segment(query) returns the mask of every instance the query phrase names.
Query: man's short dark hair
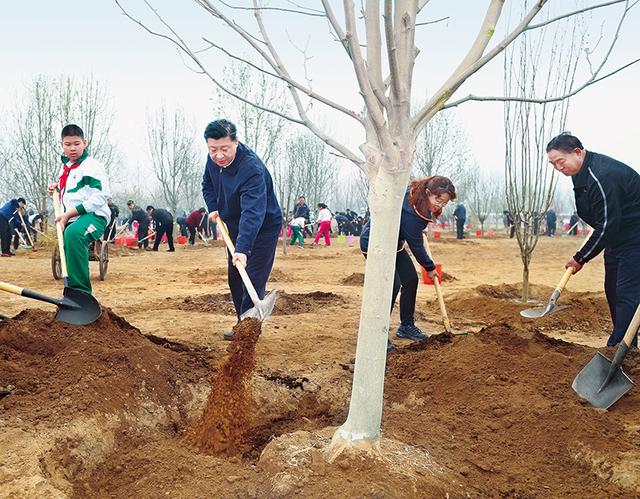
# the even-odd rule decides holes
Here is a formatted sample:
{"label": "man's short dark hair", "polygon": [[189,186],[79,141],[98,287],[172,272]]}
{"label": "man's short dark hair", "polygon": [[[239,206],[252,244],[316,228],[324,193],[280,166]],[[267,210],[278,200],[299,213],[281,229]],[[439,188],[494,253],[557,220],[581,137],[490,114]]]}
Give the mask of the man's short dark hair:
{"label": "man's short dark hair", "polygon": [[219,119],[209,123],[205,128],[204,137],[206,141],[210,138],[215,140],[223,138],[228,136],[235,141],[237,132],[235,124],[230,121],[226,119]]}
{"label": "man's short dark hair", "polygon": [[135,202],[132,200],[128,200],[127,202],[127,206],[131,206],[135,205]]}
{"label": "man's short dark hair", "polygon": [[203,213],[207,212],[205,211],[207,210],[203,207],[202,207],[198,209],[198,212]]}
{"label": "man's short dark hair", "polygon": [[154,210],[154,207],[152,205],[148,205],[146,208],[147,212],[149,210]]}
{"label": "man's short dark hair", "polygon": [[17,202],[20,203],[25,204],[26,206],[26,202],[24,198],[23,197],[19,197],[18,199],[17,197]]}
{"label": "man's short dark hair", "polygon": [[77,125],[73,124],[70,124],[65,126],[62,130],[61,135],[61,139],[64,139],[65,137],[76,136],[84,140],[84,133],[82,129]]}
{"label": "man's short dark hair", "polygon": [[562,152],[569,153],[573,151],[577,148],[583,150],[584,148],[580,140],[569,132],[564,132],[559,135],[555,137],[547,144],[546,151],[547,153],[553,150],[557,150]]}

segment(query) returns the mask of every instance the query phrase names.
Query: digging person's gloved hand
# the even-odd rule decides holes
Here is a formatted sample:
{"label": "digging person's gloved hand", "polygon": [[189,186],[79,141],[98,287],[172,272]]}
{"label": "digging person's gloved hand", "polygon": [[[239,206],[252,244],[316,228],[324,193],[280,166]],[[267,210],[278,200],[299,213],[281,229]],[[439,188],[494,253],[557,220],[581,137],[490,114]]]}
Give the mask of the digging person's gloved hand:
{"label": "digging person's gloved hand", "polygon": [[574,269],[573,272],[575,274],[580,271],[583,267],[583,264],[576,262],[574,258],[571,258],[570,260],[565,263],[565,268],[567,268],[571,267]]}

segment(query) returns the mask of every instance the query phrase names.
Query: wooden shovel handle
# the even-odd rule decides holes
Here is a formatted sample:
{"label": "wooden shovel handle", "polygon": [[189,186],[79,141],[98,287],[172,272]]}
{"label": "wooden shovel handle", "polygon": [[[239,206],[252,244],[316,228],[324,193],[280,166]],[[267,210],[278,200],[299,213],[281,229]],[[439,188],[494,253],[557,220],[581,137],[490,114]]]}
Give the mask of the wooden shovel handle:
{"label": "wooden shovel handle", "polygon": [[1,290],[17,295],[21,296],[22,294],[23,288],[8,283],[2,282],[0,280],[0,290]]}
{"label": "wooden shovel handle", "polygon": [[28,230],[24,221],[24,219],[20,211],[18,209],[18,214],[20,219],[22,223],[24,228],[25,228],[25,232],[29,241],[31,246],[33,247],[34,245],[33,241],[31,237],[30,231]]}
{"label": "wooden shovel handle", "polygon": [[[566,270],[556,289],[557,292],[560,293],[563,291],[574,272],[574,268],[570,267],[566,269]],[[578,251],[584,247],[590,236],[586,236],[580,246]]]}
{"label": "wooden shovel handle", "polygon": [[630,348],[632,342],[640,327],[640,305],[638,305],[635,312],[633,317],[628,327],[624,337],[622,341],[626,344],[626,346]]}
{"label": "wooden shovel handle", "polygon": [[[258,305],[260,300],[250,279],[243,264],[241,262],[237,262],[236,267],[240,275],[254,305]],[[225,224],[220,217],[217,218],[221,234],[232,257],[235,252],[235,247],[231,239]]]}
{"label": "wooden shovel handle", "polygon": [[556,288],[556,292],[560,293],[563,291],[567,284],[571,276],[573,275],[574,271],[573,267],[568,267]]}
{"label": "wooden shovel handle", "polygon": [[[446,332],[451,332],[451,328],[442,293],[438,277],[436,275],[436,279],[433,280],[440,309],[443,322]],[[428,241],[426,234],[424,236],[425,248],[427,253],[429,257],[433,260]]]}
{"label": "wooden shovel handle", "polygon": [[[59,250],[62,274],[63,278],[67,278],[68,276],[67,268],[65,251],[64,247],[63,230],[62,224],[58,222],[54,225],[56,225],[57,237],[57,241]],[[59,191],[55,190],[52,195],[54,210],[55,217],[58,218],[61,214],[61,210],[59,196]]]}

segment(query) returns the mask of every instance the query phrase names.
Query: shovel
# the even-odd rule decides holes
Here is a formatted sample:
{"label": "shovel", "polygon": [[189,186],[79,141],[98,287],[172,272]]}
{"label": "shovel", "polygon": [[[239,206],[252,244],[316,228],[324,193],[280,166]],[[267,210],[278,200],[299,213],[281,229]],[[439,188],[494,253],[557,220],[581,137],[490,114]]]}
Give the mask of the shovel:
{"label": "shovel", "polygon": [[18,209],[18,214],[21,221],[22,225],[24,228],[31,247],[31,252],[36,252],[37,250],[35,247],[34,243],[29,230],[28,229],[26,225],[23,217],[20,211]]}
{"label": "shovel", "polygon": [[[569,307],[569,305],[559,305],[556,303],[574,272],[573,268],[569,266],[566,270],[558,285],[552,293],[548,303],[545,307],[531,308],[520,311],[520,315],[524,317],[533,319],[542,317],[549,314],[563,309]],[[588,235],[583,241],[579,249],[582,249],[590,237]]]}
{"label": "shovel", "polygon": [[[439,281],[439,277],[433,280],[440,309],[444,327],[446,332],[454,335],[461,336],[466,336],[469,334],[465,332],[457,333],[453,332],[448,316],[445,305],[442,292]],[[429,257],[433,260],[428,241],[426,234],[424,236],[425,248]]]}
{"label": "shovel", "polygon": [[622,363],[640,326],[640,305],[639,305],[614,356],[613,361],[609,361],[604,355],[598,352],[591,360],[578,374],[572,383],[572,387],[579,396],[586,400],[594,407],[607,409],[630,390],[635,384],[622,369]]}
{"label": "shovel", "polygon": [[[61,223],[56,223],[57,241],[59,250],[62,275],[64,279],[64,283],[63,300],[55,299],[27,290],[21,290],[20,295],[30,297],[58,305],[58,311],[55,317],[56,319],[70,324],[83,325],[90,324],[99,318],[101,314],[101,308],[98,302],[91,294],[72,288],[68,286],[68,276],[65,251],[63,240],[63,229]],[[56,219],[61,213],[60,202],[58,192],[56,190],[52,195],[55,215]],[[31,296],[26,295],[25,291],[30,293]]]}
{"label": "shovel", "polygon": [[[244,267],[239,261],[236,265],[245,286],[254,305],[254,307],[248,310],[241,315],[240,319],[251,318],[256,318],[262,322],[271,314],[275,304],[276,296],[275,290],[271,290],[261,301]],[[235,247],[230,237],[225,223],[218,216],[218,222],[220,227],[220,231],[229,251],[232,256],[235,251]]]}
{"label": "shovel", "polygon": [[535,319],[563,309],[569,307],[569,305],[558,305],[557,301],[573,273],[573,267],[568,267],[558,285],[552,293],[548,303],[545,307],[540,307],[527,309],[520,311],[520,315],[526,318]]}

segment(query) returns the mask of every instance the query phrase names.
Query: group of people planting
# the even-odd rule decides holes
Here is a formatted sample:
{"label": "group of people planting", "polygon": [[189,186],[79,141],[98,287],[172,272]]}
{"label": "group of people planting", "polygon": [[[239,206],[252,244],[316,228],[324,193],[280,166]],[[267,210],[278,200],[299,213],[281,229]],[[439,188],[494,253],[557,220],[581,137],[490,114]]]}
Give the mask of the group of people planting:
{"label": "group of people planting", "polygon": [[[604,250],[605,290],[614,327],[607,345],[619,343],[640,301],[640,175],[630,167],[607,156],[586,150],[576,136],[564,133],[552,139],[547,146],[548,160],[557,171],[572,178],[578,215],[593,228],[589,239],[564,265],[575,273]],[[271,175],[262,161],[253,150],[238,140],[236,126],[226,119],[218,119],[205,126],[204,137],[209,152],[204,169],[202,191],[208,211],[202,208],[191,213],[186,221],[194,243],[195,227],[200,226],[205,216],[210,224],[222,223],[230,238],[233,249],[228,251],[228,283],[238,320],[254,304],[238,269],[244,268],[259,298],[263,298],[274,261],[277,242],[282,230],[282,212],[275,194]],[[88,242],[98,240],[113,219],[108,178],[102,163],[90,156],[82,129],[75,125],[66,125],[61,133],[62,163],[57,181],[49,185],[49,193],[59,197],[63,211],[54,221],[64,226],[64,244],[70,287],[91,294],[88,265]],[[391,310],[400,293],[400,325],[395,333],[397,337],[420,341],[428,336],[415,324],[415,309],[418,279],[409,251],[431,279],[436,280],[436,267],[425,248],[422,232],[439,217],[447,203],[456,199],[456,190],[450,179],[436,175],[413,180],[407,188],[403,201],[396,250]],[[169,251],[173,251],[172,229],[173,218],[169,211],[148,206],[144,212],[130,201],[131,221],[139,220],[139,233],[145,234],[150,218],[156,222],[155,250],[165,233],[169,243]],[[24,198],[12,201],[0,209],[0,229],[3,257],[6,249],[7,217],[24,207]],[[330,245],[328,234],[332,215],[325,205],[318,205],[316,244],[323,235]],[[299,198],[294,217],[303,221],[294,225],[294,237],[302,239],[309,210],[303,198]],[[373,220],[365,223],[361,232],[360,249],[367,258]],[[225,339],[231,339],[234,333],[226,332]],[[388,339],[388,350],[394,347]]]}

